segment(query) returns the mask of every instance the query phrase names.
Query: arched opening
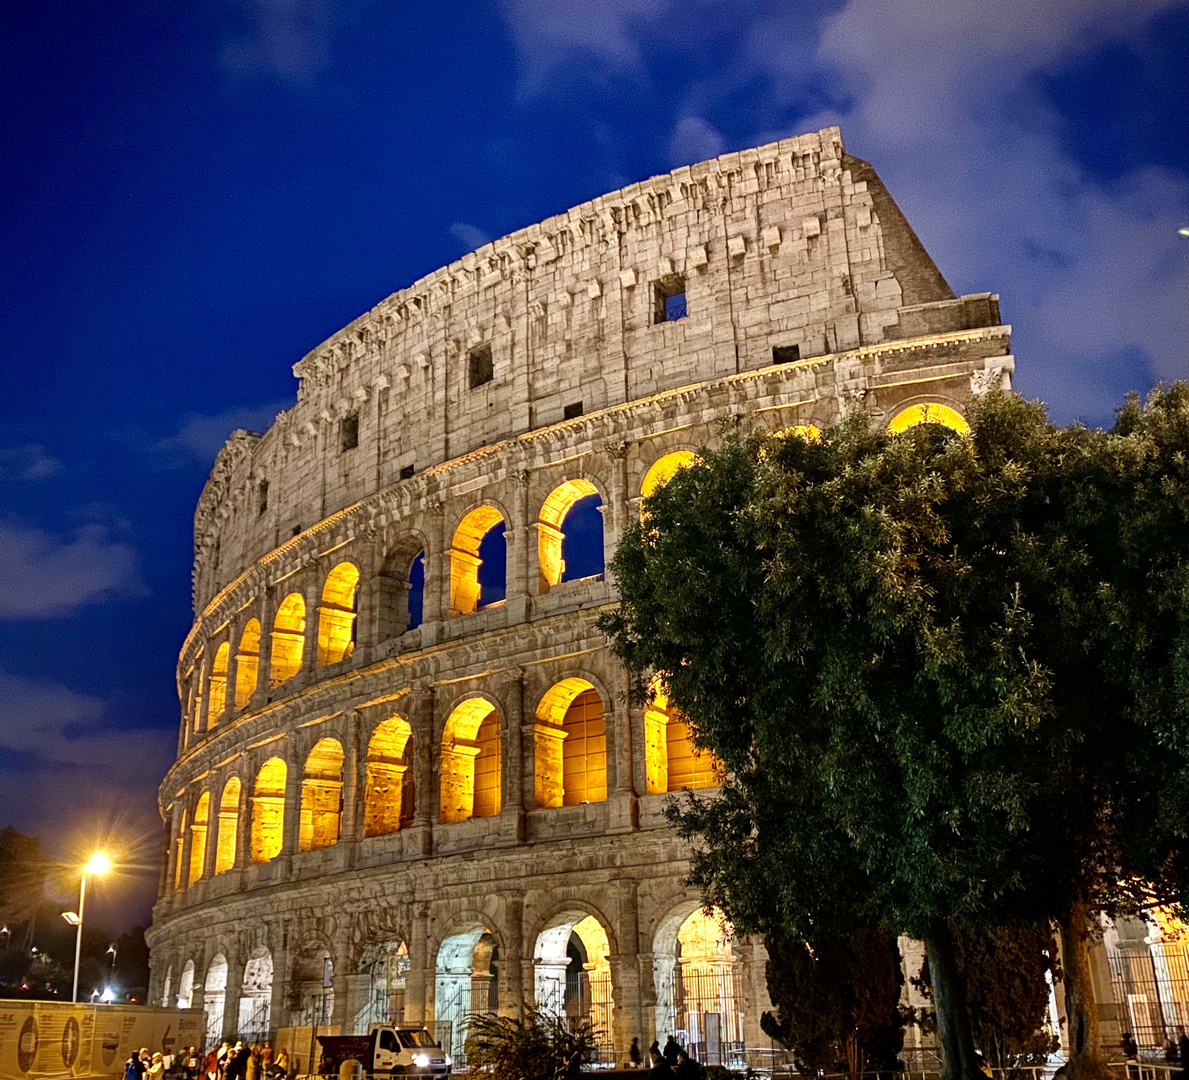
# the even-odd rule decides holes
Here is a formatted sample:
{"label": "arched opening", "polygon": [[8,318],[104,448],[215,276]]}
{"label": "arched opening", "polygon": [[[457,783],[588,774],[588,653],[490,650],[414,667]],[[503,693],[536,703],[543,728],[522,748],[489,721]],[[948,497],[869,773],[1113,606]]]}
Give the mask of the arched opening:
{"label": "arched opening", "polygon": [[375,943],[366,949],[360,963],[360,973],[368,976],[368,1000],[355,1017],[353,1026],[356,1033],[366,1033],[369,1025],[375,1023],[399,1025],[404,1021],[406,980],[411,966],[407,944],[402,940]]}
{"label": "arched opening", "polygon": [[534,997],[538,1007],[553,1014],[566,1017],[570,1022],[585,1020],[591,1024],[601,1051],[613,1057],[612,1028],[613,1002],[609,961],[610,947],[607,932],[596,918],[581,911],[571,911],[557,915],[538,935],[534,950]]}
{"label": "arched opening", "polygon": [[162,1008],[169,1008],[173,1007],[173,1002],[171,998],[172,984],[172,964],[167,969],[163,985],[163,989],[161,1001]]}
{"label": "arched opening", "polygon": [[188,885],[191,886],[202,877],[205,863],[206,845],[209,812],[210,794],[209,790],[203,791],[197,802],[191,827],[191,846],[188,876]]}
{"label": "arched opening", "polygon": [[283,842],[284,809],[287,768],[286,763],[278,757],[272,757],[264,763],[257,774],[253,796],[251,846],[251,861],[256,864],[268,862],[281,853]]}
{"label": "arched opening", "polygon": [[658,689],[644,712],[646,777],[648,793],[676,792],[682,790],[716,786],[720,783],[721,765],[711,753],[698,750],[693,744],[689,726],[680,712],[669,707],[667,697]]}
{"label": "arched opening", "polygon": [[[328,949],[315,943],[305,945],[294,960],[289,987],[290,1026],[310,1026],[323,1027],[329,1023],[334,1010],[333,963]],[[305,1071],[298,1065],[299,1073]]]}
{"label": "arched opening", "polygon": [[187,811],[183,808],[180,820],[179,830],[176,839],[174,886],[175,890],[182,890],[183,881],[188,880],[184,863],[184,846],[187,829],[188,818]]}
{"label": "arched opening", "polygon": [[370,738],[367,752],[364,827],[364,837],[392,834],[412,823],[414,811],[414,782],[411,767],[411,727],[398,715],[378,724]]}
{"label": "arched opening", "polygon": [[416,537],[403,537],[388,550],[381,570],[376,580],[377,589],[376,600],[378,615],[378,635],[381,641],[398,637],[421,624],[423,617],[425,574],[425,553]]}
{"label": "arched opening", "polygon": [[567,581],[601,577],[604,571],[602,501],[593,484],[584,478],[563,483],[550,494],[542,506],[537,524],[538,538],[539,592],[545,594],[551,587]]}
{"label": "arched opening", "polygon": [[467,1018],[473,1014],[494,1014],[498,1011],[499,979],[499,961],[498,946],[493,934],[479,923],[458,929],[443,941],[438,951],[435,979],[434,1010],[434,1032],[436,1041],[454,1057],[456,1068],[465,1064],[464,1048],[467,1030]]}
{"label": "arched opening", "polygon": [[203,653],[199,653],[195,661],[195,669],[190,714],[191,728],[195,737],[200,733],[202,721],[202,712],[204,696],[205,664]]}
{"label": "arched opening", "polygon": [[473,510],[459,523],[452,540],[450,606],[451,616],[464,615],[503,600],[506,592],[506,565],[505,524],[500,512],[493,507],[484,505]]}
{"label": "arched opening", "polygon": [[216,650],[210,670],[207,729],[216,727],[226,707],[227,697],[227,683],[230,649],[229,642],[223,641]]}
{"label": "arched opening", "polygon": [[273,962],[271,954],[266,946],[258,946],[252,952],[245,966],[242,979],[237,1032],[247,1042],[257,1042],[266,1039],[270,1030],[271,1006],[273,983]]}
{"label": "arched opening", "polygon": [[276,613],[272,635],[269,687],[275,688],[293,678],[301,668],[304,648],[305,630],[305,602],[301,593],[291,593],[283,600]]}
{"label": "arched opening", "polygon": [[259,670],[260,624],[256,618],[252,618],[245,625],[240,637],[239,647],[236,657],[235,702],[236,709],[241,709],[247,706],[257,686]]}
{"label": "arched opening", "polygon": [[886,426],[890,433],[897,434],[919,424],[934,423],[947,427],[962,435],[968,435],[970,431],[969,425],[959,412],[948,406],[938,403],[923,403],[909,406],[897,413]]}
{"label": "arched opening", "polygon": [[493,705],[484,698],[476,697],[464,701],[454,709],[445,726],[441,747],[441,822],[446,823],[463,821],[473,817],[490,817],[499,813],[501,805],[501,750],[499,717]]}
{"label": "arched opening", "polygon": [[670,1031],[703,1064],[735,1065],[743,1062],[743,997],[731,927],[718,908],[705,913],[694,900],[675,908],[659,926],[654,945],[654,974],[656,993],[656,1034],[662,1042]]}
{"label": "arched opening", "polygon": [[641,485],[641,497],[646,498],[654,493],[656,489],[668,482],[679,469],[691,465],[695,459],[694,453],[686,449],[669,453],[656,460],[646,472]]}
{"label": "arched opening", "polygon": [[353,564],[345,562],[337,565],[330,571],[324,583],[319,611],[317,663],[320,667],[336,663],[351,656],[354,646],[357,595],[359,580],[359,570]]}
{"label": "arched opening", "polygon": [[425,551],[421,551],[413,558],[408,574],[408,592],[407,596],[408,618],[406,629],[412,629],[420,626],[423,620],[423,608],[425,577]]}
{"label": "arched opening", "polygon": [[299,851],[305,852],[331,846],[337,843],[341,834],[343,770],[344,755],[341,744],[333,738],[323,738],[316,743],[307,756],[302,784],[299,830]]}
{"label": "arched opening", "polygon": [[606,730],[602,698],[590,683],[580,678],[568,678],[554,685],[544,696],[538,706],[534,731],[535,797],[537,807],[553,807],[605,801],[607,794],[607,767]]}
{"label": "arched opening", "polygon": [[192,1007],[193,992],[195,977],[195,964],[192,959],[186,961],[179,980],[176,1004],[179,1009],[188,1009]]}
{"label": "arched opening", "polygon": [[232,869],[235,861],[241,784],[238,777],[232,777],[225,784],[219,806],[215,873],[220,874]]}
{"label": "arched opening", "polygon": [[204,985],[204,1002],[206,1042],[209,1047],[216,1044],[222,1039],[228,970],[227,959],[220,953],[212,961],[208,969]]}

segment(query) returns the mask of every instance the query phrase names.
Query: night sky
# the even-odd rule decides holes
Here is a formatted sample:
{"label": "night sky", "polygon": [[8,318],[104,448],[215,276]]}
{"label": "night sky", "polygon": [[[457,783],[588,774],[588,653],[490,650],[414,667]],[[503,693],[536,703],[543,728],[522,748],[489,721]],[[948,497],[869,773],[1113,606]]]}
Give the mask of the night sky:
{"label": "night sky", "polygon": [[484,242],[630,182],[717,154],[840,122],[849,151],[872,161],[957,293],[996,290],[1014,334],[1018,391],[1045,400],[1056,419],[1108,423],[1124,392],[1189,373],[1189,224],[1189,4],[1117,0],[858,0],[806,3],[693,0],[433,0],[209,0],[202,4],[14,0],[0,8],[0,280],[0,821],[41,836],[50,856],[70,861],[100,838],[111,838],[126,873],[95,891],[98,914],[113,930],[146,917],[157,883],[156,787],[177,746],[176,652],[190,624],[191,513],[214,455],[232,428],[262,429],[296,396],[291,364],[381,298]]}

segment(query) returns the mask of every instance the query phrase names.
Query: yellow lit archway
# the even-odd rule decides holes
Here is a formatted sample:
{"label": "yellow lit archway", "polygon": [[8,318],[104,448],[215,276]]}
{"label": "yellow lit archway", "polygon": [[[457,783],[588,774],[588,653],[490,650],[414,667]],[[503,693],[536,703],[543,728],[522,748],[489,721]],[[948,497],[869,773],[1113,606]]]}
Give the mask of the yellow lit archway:
{"label": "yellow lit archway", "polygon": [[253,863],[266,863],[281,853],[283,843],[284,807],[287,772],[287,765],[280,757],[273,757],[264,762],[257,775],[254,789],[252,813],[251,855]]}
{"label": "yellow lit archway", "polygon": [[893,434],[898,434],[917,424],[936,423],[949,428],[962,435],[968,435],[970,431],[969,425],[959,412],[948,406],[938,403],[922,403],[909,406],[897,413],[887,425],[887,430]]}
{"label": "yellow lit archway", "polygon": [[174,886],[175,890],[180,890],[185,879],[185,868],[183,863],[184,855],[184,844],[187,833],[188,812],[183,808],[180,820],[180,825],[176,840]]}
{"label": "yellow lit archway", "polygon": [[552,491],[542,506],[537,524],[538,538],[539,591],[544,594],[551,587],[562,582],[566,569],[563,557],[564,521],[571,508],[581,499],[599,494],[594,484],[584,478],[564,482]]}
{"label": "yellow lit archway", "polygon": [[411,823],[414,809],[414,787],[408,759],[411,746],[411,729],[409,724],[398,715],[377,724],[369,741],[366,766],[367,772],[365,798],[364,837],[380,836],[394,833]]}
{"label": "yellow lit archway", "polygon": [[213,658],[208,686],[209,687],[207,729],[215,728],[226,707],[227,695],[227,682],[230,648],[229,642],[224,641],[217,648]]}
{"label": "yellow lit archway", "polygon": [[276,613],[272,635],[270,674],[270,687],[277,687],[294,677],[301,668],[304,650],[305,628],[305,601],[301,593],[291,593],[283,600]]}
{"label": "yellow lit archway", "polygon": [[474,817],[496,816],[501,808],[501,753],[499,716],[493,705],[484,698],[474,697],[461,702],[450,715],[443,732],[441,752],[441,820],[445,823],[462,821]]}
{"label": "yellow lit archway", "polygon": [[252,618],[245,625],[240,637],[239,647],[236,657],[235,708],[241,709],[247,706],[256,689],[259,671],[260,623],[256,618]]}
{"label": "yellow lit archway", "polygon": [[648,793],[676,792],[685,789],[693,789],[716,786],[720,783],[721,763],[710,753],[699,751],[693,745],[688,724],[680,712],[670,707],[666,695],[657,687],[644,713],[646,774]]}
{"label": "yellow lit archway", "polygon": [[535,799],[537,807],[553,807],[605,801],[607,794],[607,767],[606,732],[603,701],[591,683],[579,678],[568,678],[552,686],[538,705],[534,731]]}
{"label": "yellow lit archway", "polygon": [[359,571],[352,563],[344,562],[335,566],[328,575],[323,587],[319,612],[317,661],[319,666],[334,664],[350,656],[353,650]]}
{"label": "yellow lit archway", "polygon": [[204,869],[210,798],[209,789],[203,792],[197,802],[191,827],[191,846],[188,883],[190,887],[202,877]]}
{"label": "yellow lit archway", "polygon": [[239,777],[232,777],[226,783],[219,803],[215,874],[221,874],[233,868],[235,859],[241,786]]}
{"label": "yellow lit archway", "polygon": [[659,487],[668,482],[677,471],[692,464],[695,460],[695,454],[687,450],[681,450],[672,452],[663,456],[653,463],[647,471],[641,485],[641,496],[646,499]]}
{"label": "yellow lit archway", "polygon": [[302,785],[298,848],[303,852],[327,847],[337,843],[341,834],[343,772],[344,755],[341,744],[334,738],[323,738],[314,745],[306,759]]}
{"label": "yellow lit archway", "polygon": [[458,525],[454,535],[450,554],[451,562],[450,616],[466,615],[478,609],[480,596],[479,569],[482,563],[479,554],[480,543],[489,531],[503,521],[501,513],[493,507],[485,505],[470,511]]}

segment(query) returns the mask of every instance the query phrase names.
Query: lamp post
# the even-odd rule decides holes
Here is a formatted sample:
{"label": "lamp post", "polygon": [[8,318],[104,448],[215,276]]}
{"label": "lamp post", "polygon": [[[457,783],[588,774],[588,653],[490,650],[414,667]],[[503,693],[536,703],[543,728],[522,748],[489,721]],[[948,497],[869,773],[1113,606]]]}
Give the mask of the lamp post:
{"label": "lamp post", "polygon": [[80,881],[80,899],[77,917],[76,944],[72,998],[73,1004],[78,1002],[77,995],[84,911],[86,882],[88,874],[100,876],[110,872],[111,864],[107,856],[100,852],[96,852],[87,863],[83,869]]}

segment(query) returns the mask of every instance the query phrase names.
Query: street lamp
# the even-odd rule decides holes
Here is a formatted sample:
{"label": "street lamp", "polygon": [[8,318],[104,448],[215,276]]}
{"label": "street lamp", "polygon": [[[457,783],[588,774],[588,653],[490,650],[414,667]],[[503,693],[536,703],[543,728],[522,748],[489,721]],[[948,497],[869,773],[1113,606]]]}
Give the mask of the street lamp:
{"label": "street lamp", "polygon": [[[79,969],[81,953],[81,940],[85,901],[85,894],[87,875],[102,876],[110,871],[111,865],[109,858],[103,852],[96,852],[83,868],[80,881],[80,901],[77,915],[76,946],[72,998],[73,1004],[78,1002],[77,996]],[[64,913],[64,918],[74,913]],[[67,918],[68,922],[74,924],[74,920]]]}

